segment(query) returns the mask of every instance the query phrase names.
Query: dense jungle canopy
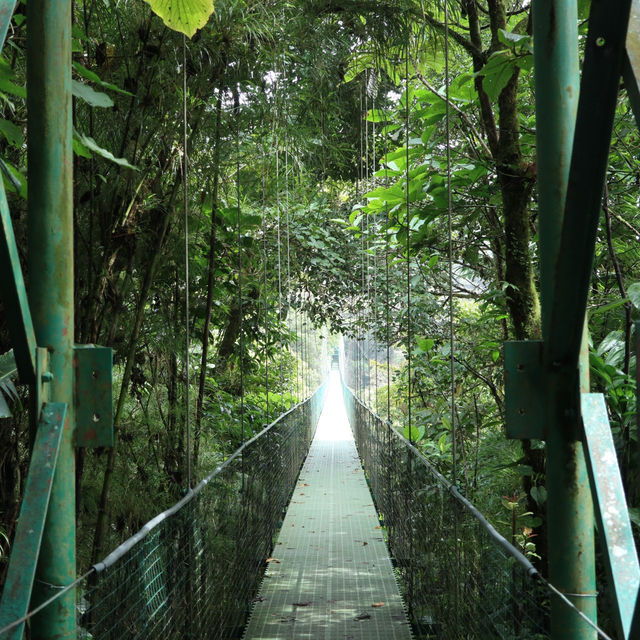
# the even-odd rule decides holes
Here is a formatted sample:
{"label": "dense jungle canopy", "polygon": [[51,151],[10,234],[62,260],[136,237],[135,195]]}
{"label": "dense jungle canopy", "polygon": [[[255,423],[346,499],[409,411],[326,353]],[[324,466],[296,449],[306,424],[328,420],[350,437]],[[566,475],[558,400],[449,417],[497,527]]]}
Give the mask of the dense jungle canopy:
{"label": "dense jungle canopy", "polygon": [[[217,0],[210,19],[188,39],[169,28],[142,0],[78,0],[74,6],[74,157],[76,342],[109,345],[115,349],[115,448],[77,451],[79,565],[97,560],[185,491],[185,412],[188,397],[194,432],[192,458],[197,479],[319,382],[328,356],[343,335],[350,382],[379,413],[405,429],[411,403],[412,438],[442,473],[450,477],[455,449],[459,486],[505,534],[544,566],[544,450],[542,442],[504,439],[503,340],[536,338],[540,333],[534,92],[529,0],[452,0],[447,25],[441,2],[410,0]],[[633,329],[640,304],[640,240],[638,132],[623,90],[619,98],[593,276],[589,320],[592,389],[605,393],[633,520],[640,524]],[[25,6],[19,3],[0,62],[0,160],[19,246],[26,248]],[[0,466],[0,571],[4,574],[30,457],[26,390],[13,392],[11,358],[0,360]],[[189,251],[189,288],[185,287],[185,203]],[[0,354],[12,348],[0,319]],[[451,425],[451,393],[458,427],[454,448]],[[586,1],[579,16],[581,33],[586,33]],[[453,309],[454,341],[450,339],[449,303]],[[185,334],[191,341],[186,366]],[[186,150],[182,132],[186,105]]]}

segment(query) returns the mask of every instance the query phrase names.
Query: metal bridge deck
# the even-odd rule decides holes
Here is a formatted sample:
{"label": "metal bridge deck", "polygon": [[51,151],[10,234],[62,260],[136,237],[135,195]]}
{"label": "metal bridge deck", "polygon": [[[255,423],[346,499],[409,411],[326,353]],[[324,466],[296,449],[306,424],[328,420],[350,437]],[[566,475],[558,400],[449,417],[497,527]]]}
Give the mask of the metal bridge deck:
{"label": "metal bridge deck", "polygon": [[337,376],[334,371],[316,435],[301,473],[244,636],[244,640],[330,640],[358,639],[410,640],[411,633],[387,549],[350,429]]}

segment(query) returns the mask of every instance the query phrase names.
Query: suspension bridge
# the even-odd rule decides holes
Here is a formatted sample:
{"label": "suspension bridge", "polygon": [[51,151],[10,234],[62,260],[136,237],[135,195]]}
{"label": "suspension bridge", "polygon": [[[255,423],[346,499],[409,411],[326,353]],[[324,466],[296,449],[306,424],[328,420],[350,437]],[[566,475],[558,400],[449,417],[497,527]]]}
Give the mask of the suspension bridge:
{"label": "suspension bridge", "polygon": [[[0,608],[0,638],[177,638],[269,640],[304,638],[545,639],[640,638],[640,570],[602,394],[591,394],[581,371],[583,330],[608,150],[621,75],[638,114],[640,12],[637,1],[592,1],[577,114],[563,102],[576,80],[563,61],[577,52],[577,21],[554,2],[534,1],[536,53],[543,339],[505,344],[506,424],[508,437],[546,440],[548,468],[550,572],[544,578],[515,545],[501,536],[449,479],[443,477],[416,447],[335,376],[248,441],[177,502],[79,577],[76,572],[74,459],[76,447],[108,447],[113,444],[112,355],[110,348],[73,344],[73,238],[70,1],[30,0],[28,6],[30,292],[29,304],[4,188],[0,180],[2,298],[21,382],[32,386],[35,442]],[[594,522],[602,539],[614,631],[597,626]],[[0,3],[0,40],[4,42],[14,6],[13,0]],[[557,134],[565,126],[575,137]]]}

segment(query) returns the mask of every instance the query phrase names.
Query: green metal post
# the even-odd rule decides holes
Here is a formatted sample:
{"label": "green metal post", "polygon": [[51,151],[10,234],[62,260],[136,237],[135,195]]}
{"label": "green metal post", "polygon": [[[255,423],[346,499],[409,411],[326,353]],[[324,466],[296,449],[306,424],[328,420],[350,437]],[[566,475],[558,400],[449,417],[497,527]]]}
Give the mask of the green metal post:
{"label": "green metal post", "polygon": [[[579,91],[577,20],[575,0],[534,0],[533,9],[537,134],[537,158],[543,338],[549,337],[555,272],[564,211]],[[580,431],[579,415],[567,415],[560,407],[568,404],[559,402],[562,389],[578,394],[578,383],[585,380],[575,371],[562,373],[574,386],[558,385],[558,396],[549,398],[551,405],[556,408],[547,427],[547,512],[549,539],[549,575],[551,582],[566,594],[572,602],[592,620],[596,620],[594,540],[594,523],[593,508]],[[557,639],[580,640],[596,638],[595,632],[559,599],[554,598],[552,605],[552,636]]]}
{"label": "green metal post", "polygon": [[[42,543],[32,601],[36,605],[57,593],[60,587],[70,584],[76,578],[75,544],[75,463],[73,440],[75,421],[73,371],[74,316],[73,258],[72,147],[71,86],[71,0],[28,0],[28,27],[27,50],[29,196],[28,201],[30,302],[38,346],[49,348],[52,377],[50,400],[67,404],[67,412]],[[75,591],[71,590],[35,617],[32,626],[32,638],[75,638]]]}

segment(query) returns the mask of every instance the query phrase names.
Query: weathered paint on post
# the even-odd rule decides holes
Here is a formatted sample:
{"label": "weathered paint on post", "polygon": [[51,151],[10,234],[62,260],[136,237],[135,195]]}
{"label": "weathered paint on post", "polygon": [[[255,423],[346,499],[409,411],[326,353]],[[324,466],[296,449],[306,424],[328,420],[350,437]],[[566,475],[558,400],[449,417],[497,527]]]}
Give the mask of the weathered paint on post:
{"label": "weathered paint on post", "polygon": [[[38,426],[21,509],[0,606],[0,629],[27,615],[46,516],[49,504],[53,476],[56,466],[67,406],[61,403],[47,403],[42,410]],[[21,640],[24,626],[23,622],[5,636],[6,640]]]}
{"label": "weathered paint on post", "polygon": [[623,75],[625,87],[630,100],[637,124],[640,128],[640,0],[632,0],[626,40],[626,59],[623,66]]}
{"label": "weathered paint on post", "polygon": [[4,274],[0,281],[0,292],[10,333],[20,380],[24,384],[36,384],[36,340],[21,267],[3,182],[0,177],[0,270]]}
{"label": "weathered paint on post", "polygon": [[640,569],[621,476],[604,397],[601,393],[584,393],[582,397],[582,412],[590,476],[596,500],[596,513],[600,534],[603,539],[603,552],[613,594],[619,637],[628,638],[640,582]]}
{"label": "weathered paint on post", "polygon": [[[28,29],[27,44],[27,77],[29,197],[28,201],[30,301],[37,343],[50,351],[50,370],[53,375],[49,400],[67,404],[67,412],[42,543],[32,601],[36,605],[73,581],[76,576],[75,547],[75,458],[73,444],[75,421],[73,370],[74,315],[72,176],[71,64],[71,0],[29,0],[27,8]],[[32,638],[75,638],[75,591],[71,590],[33,618]]]}
{"label": "weathered paint on post", "polygon": [[[533,8],[537,135],[537,157],[543,338],[547,340],[552,330],[551,315],[560,235],[562,227],[573,141],[579,89],[576,0],[534,0]],[[549,576],[552,583],[565,592],[572,602],[592,620],[596,619],[593,517],[593,508],[579,429],[578,414],[571,411],[566,392],[578,399],[579,374],[577,369],[554,376],[556,384],[549,384],[549,421],[546,426],[547,476],[547,520],[549,535]],[[554,639],[572,640],[596,638],[596,634],[584,621],[558,599],[552,600],[552,635]]]}

